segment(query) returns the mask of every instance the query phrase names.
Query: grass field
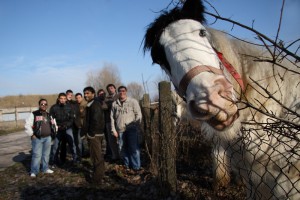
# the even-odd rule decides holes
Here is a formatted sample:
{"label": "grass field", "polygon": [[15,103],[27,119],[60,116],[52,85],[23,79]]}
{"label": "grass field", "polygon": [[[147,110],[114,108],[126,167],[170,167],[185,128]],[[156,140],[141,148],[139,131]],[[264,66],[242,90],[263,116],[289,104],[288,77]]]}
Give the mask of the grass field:
{"label": "grass field", "polygon": [[25,120],[20,120],[16,122],[14,121],[8,121],[0,122],[0,135],[3,135],[16,132],[24,130],[24,128]]}
{"label": "grass field", "polygon": [[55,104],[57,97],[58,94],[51,94],[47,95],[24,95],[10,96],[0,97],[0,111],[2,107],[3,108],[7,108],[24,107],[34,107],[38,105],[38,101],[42,98],[44,98],[48,100],[48,104],[51,105]]}

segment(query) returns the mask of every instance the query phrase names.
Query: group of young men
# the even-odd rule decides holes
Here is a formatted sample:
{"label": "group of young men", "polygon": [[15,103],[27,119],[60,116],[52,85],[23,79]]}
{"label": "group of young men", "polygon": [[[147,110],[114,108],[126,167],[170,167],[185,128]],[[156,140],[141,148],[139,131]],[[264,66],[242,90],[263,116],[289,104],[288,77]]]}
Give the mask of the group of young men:
{"label": "group of young men", "polygon": [[[31,137],[32,147],[32,156],[30,176],[35,178],[40,170],[40,164],[42,173],[53,173],[54,171],[49,168],[49,164],[60,166],[66,162],[67,146],[69,147],[73,163],[80,163],[82,157],[84,153],[84,147],[83,142],[87,139],[90,157],[94,169],[92,178],[92,182],[97,183],[101,183],[105,172],[104,157],[108,159],[112,162],[122,161],[125,168],[134,172],[138,172],[141,167],[139,141],[139,129],[142,118],[141,110],[138,101],[127,96],[127,88],[123,86],[118,87],[118,94],[114,84],[109,84],[106,88],[108,96],[102,88],[97,92],[97,96],[94,88],[89,86],[83,89],[83,95],[77,92],[73,101],[73,90],[67,90],[66,93],[60,93],[55,104],[47,111],[48,105],[46,99],[39,99],[39,109],[31,113],[25,124],[25,131]],[[103,139],[105,139],[105,157],[103,154]],[[52,140],[54,145],[51,146]]]}

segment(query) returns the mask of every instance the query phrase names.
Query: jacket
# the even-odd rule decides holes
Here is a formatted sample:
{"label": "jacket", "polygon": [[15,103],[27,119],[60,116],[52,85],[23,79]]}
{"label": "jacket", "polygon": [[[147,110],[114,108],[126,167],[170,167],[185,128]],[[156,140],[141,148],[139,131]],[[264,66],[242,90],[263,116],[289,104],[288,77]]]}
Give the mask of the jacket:
{"label": "jacket", "polygon": [[79,105],[76,101],[70,100],[71,101],[67,101],[66,104],[70,105],[71,109],[72,108],[73,112],[74,116],[73,114],[74,120],[74,126],[77,128],[81,128],[81,124],[80,113]]}
{"label": "jacket", "polygon": [[42,112],[39,110],[35,110],[37,111],[32,112],[28,118],[26,119],[25,126],[25,132],[30,136],[34,135],[38,138],[40,139],[42,136],[43,132],[42,127],[42,123],[47,122],[50,127],[50,134],[52,138],[54,138],[56,134],[57,130],[57,127],[55,119],[48,113],[46,111],[47,119],[44,119]]}
{"label": "jacket", "polygon": [[105,126],[104,121],[104,114],[100,104],[98,101],[93,100],[90,102],[88,102],[86,108],[85,113],[85,117],[81,134],[81,138],[83,136],[92,137],[99,136],[103,136],[104,134],[104,130]]}
{"label": "jacket", "polygon": [[114,95],[110,95],[106,96],[105,101],[104,99],[104,103],[106,106],[104,109],[105,122],[108,123],[110,123],[111,122],[110,115],[111,110],[113,102],[117,100],[118,99],[118,95],[116,92]]}
{"label": "jacket", "polygon": [[79,105],[78,103],[79,109],[80,124],[80,127],[77,128],[82,128],[85,117],[85,112],[87,103],[84,101],[82,101]]}
{"label": "jacket", "polygon": [[132,98],[128,97],[127,98],[122,104],[119,99],[113,102],[111,111],[110,115],[111,121],[111,126],[112,128],[111,133],[116,132],[123,132],[127,129],[132,128],[138,128],[141,122],[142,118],[141,110],[138,101]]}
{"label": "jacket", "polygon": [[70,105],[68,104],[63,105],[59,104],[55,104],[51,107],[50,111],[50,115],[55,119],[59,130],[65,130],[71,128],[74,122],[74,112]]}

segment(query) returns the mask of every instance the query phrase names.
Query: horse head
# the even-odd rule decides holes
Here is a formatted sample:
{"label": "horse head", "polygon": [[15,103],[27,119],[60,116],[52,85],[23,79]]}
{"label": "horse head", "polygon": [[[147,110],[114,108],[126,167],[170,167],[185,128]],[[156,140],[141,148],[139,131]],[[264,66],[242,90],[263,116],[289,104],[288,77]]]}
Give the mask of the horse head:
{"label": "horse head", "polygon": [[168,75],[177,90],[178,94],[186,99],[188,109],[193,118],[198,120],[205,121],[212,127],[217,130],[223,130],[231,126],[238,116],[238,109],[235,101],[235,97],[232,83],[226,77],[224,73],[222,64],[216,52],[209,41],[209,34],[205,26],[204,9],[202,1],[196,0],[186,0],[184,4],[181,8],[177,7],[168,12],[166,11],[160,16],[148,27],[144,40],[144,52],[150,49],[153,63],[159,64]]}

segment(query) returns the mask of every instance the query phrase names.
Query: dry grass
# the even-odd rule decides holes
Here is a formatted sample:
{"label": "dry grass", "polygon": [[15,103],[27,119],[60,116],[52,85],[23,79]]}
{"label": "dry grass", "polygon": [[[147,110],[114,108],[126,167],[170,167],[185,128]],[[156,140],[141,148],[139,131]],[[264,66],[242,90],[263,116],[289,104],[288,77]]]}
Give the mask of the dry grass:
{"label": "dry grass", "polygon": [[[30,157],[27,157],[27,159],[8,168],[4,171],[0,173],[0,190],[2,191],[0,199],[6,200],[15,199],[28,199],[32,200],[37,199],[79,199],[77,200],[86,199],[157,199],[157,191],[154,184],[149,184],[149,182],[153,183],[153,178],[150,173],[146,171],[142,174],[138,176],[127,175],[116,170],[116,165],[106,163],[106,171],[103,184],[101,185],[91,183],[90,178],[92,167],[90,164],[89,159],[84,159],[80,165],[72,165],[71,163],[67,162],[63,167],[54,169],[54,174],[45,174],[41,173],[35,178],[29,177],[30,161]],[[149,188],[151,188],[153,192],[149,192]]]}
{"label": "dry grass", "polygon": [[[213,199],[228,200],[244,199],[245,194],[244,188],[239,185],[233,184],[228,188],[221,188],[215,192],[213,186],[212,161],[210,157],[210,147],[208,143],[202,139],[201,134],[197,131],[188,128],[178,132],[177,157],[176,163],[177,175],[177,192],[166,198],[161,198],[157,178],[148,171],[150,166],[149,159],[146,152],[142,151],[141,160],[142,165],[145,170],[142,174],[135,176],[129,175],[120,170],[119,167],[113,164],[106,163],[106,170],[103,184],[99,185],[91,184],[90,179],[91,173],[93,169],[88,158],[84,159],[80,165],[73,165],[69,162],[61,168],[54,168],[55,174],[41,174],[37,178],[33,179],[29,177],[29,173],[31,158],[29,156],[20,163],[8,168],[4,171],[0,172],[0,185],[1,195],[0,199],[6,200],[15,199],[41,199],[45,200],[50,199],[76,199],[80,200],[87,199],[146,199],[176,199],[191,200],[198,199],[209,200]],[[32,95],[26,106],[35,106],[41,96],[36,95]],[[47,98],[50,105],[50,99],[45,96],[41,97]],[[11,101],[16,100],[12,98],[6,101]],[[53,95],[55,101],[57,95]],[[3,98],[0,98],[1,106]],[[19,100],[24,98],[19,96]]]}
{"label": "dry grass", "polygon": [[244,200],[244,190],[242,186],[232,185],[228,188],[221,188],[215,192],[213,189],[213,181],[211,169],[211,160],[206,152],[209,151],[207,144],[199,146],[199,142],[191,142],[185,141],[190,144],[185,148],[180,150],[181,154],[177,160],[177,192],[171,194],[167,197],[161,197],[161,192],[159,188],[158,177],[156,177],[148,171],[149,166],[148,159],[145,159],[146,155],[142,152],[142,163],[144,170],[138,175],[131,175],[126,173],[119,165],[112,164],[105,162],[106,167],[104,181],[101,185],[91,183],[90,179],[93,169],[89,158],[84,158],[80,165],[74,165],[68,160],[65,165],[54,169],[54,174],[44,174],[40,173],[37,178],[31,178],[29,175],[31,159],[29,155],[25,160],[0,172],[0,180],[1,200],[22,199],[34,200],[39,199],[47,200],[54,199],[67,199],[82,200],[87,199],[91,200],[110,199],[134,199],[147,200],[158,199],[207,200],[217,199],[220,200]]}
{"label": "dry grass", "polygon": [[6,134],[18,132],[24,130],[24,127],[15,127],[17,128],[5,129],[0,129],[0,137],[2,135],[6,135]]}
{"label": "dry grass", "polygon": [[48,104],[51,105],[55,104],[58,94],[50,94],[48,95],[26,95],[10,96],[0,97],[0,108],[5,108],[24,107],[33,107],[38,105],[38,101],[42,98],[44,98],[48,100]]}

